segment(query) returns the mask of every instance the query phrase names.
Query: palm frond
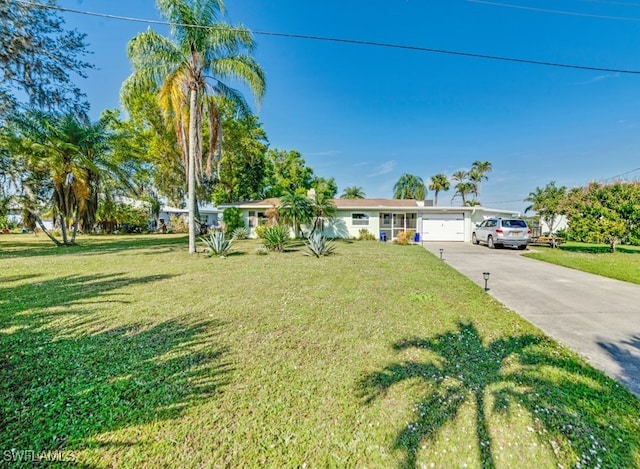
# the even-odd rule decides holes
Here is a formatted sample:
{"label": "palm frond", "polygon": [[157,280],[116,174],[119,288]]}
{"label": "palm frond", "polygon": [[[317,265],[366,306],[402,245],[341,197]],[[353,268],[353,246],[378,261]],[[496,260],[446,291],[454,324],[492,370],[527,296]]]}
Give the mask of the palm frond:
{"label": "palm frond", "polygon": [[209,68],[217,80],[239,79],[248,85],[255,95],[258,102],[262,99],[266,90],[266,80],[263,71],[254,59],[246,55],[240,54],[219,58],[212,62]]}

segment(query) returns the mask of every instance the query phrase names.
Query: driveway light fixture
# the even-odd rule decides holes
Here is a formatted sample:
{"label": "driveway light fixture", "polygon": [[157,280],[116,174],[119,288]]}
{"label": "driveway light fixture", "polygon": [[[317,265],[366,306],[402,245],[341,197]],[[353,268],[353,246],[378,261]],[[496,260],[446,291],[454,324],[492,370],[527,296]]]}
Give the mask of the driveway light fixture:
{"label": "driveway light fixture", "polygon": [[483,276],[485,283],[485,285],[484,290],[486,291],[490,290],[488,288],[488,282],[490,275],[490,273],[488,272],[483,272]]}
{"label": "driveway light fixture", "polygon": [[443,253],[444,249],[442,248],[439,249],[440,256],[440,260],[444,259],[443,258]]}

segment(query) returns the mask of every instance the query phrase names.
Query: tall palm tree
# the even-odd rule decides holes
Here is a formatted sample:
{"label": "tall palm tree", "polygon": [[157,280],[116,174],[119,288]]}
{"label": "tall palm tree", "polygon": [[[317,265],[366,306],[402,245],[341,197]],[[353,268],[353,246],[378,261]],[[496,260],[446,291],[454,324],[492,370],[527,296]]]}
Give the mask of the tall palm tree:
{"label": "tall palm tree", "polygon": [[189,234],[189,253],[195,253],[196,247],[196,166],[202,169],[203,135],[203,120],[207,118],[209,130],[207,172],[211,171],[212,160],[221,145],[220,118],[215,97],[222,97],[234,103],[240,111],[248,112],[248,106],[240,92],[228,85],[227,80],[238,80],[247,84],[257,98],[261,99],[265,90],[264,72],[249,54],[255,46],[250,31],[242,27],[228,25],[220,21],[224,8],[222,0],[157,0],[160,13],[172,24],[169,38],[165,37],[150,29],[137,35],[129,43],[127,52],[135,70],[123,85],[123,97],[126,103],[127,96],[151,88],[159,89],[159,103],[175,128],[177,140],[186,169],[188,186]]}
{"label": "tall palm tree", "polygon": [[448,191],[450,188],[450,182],[445,174],[440,173],[435,175],[431,177],[431,183],[427,189],[431,190],[435,192],[434,201],[434,205],[437,206],[438,202],[438,195],[440,191]]}
{"label": "tall palm tree", "polygon": [[462,200],[462,205],[465,206],[471,201],[467,200],[468,195],[473,194],[474,187],[471,182],[459,182],[455,187],[456,192],[452,198],[452,202],[458,196],[460,196]]}
{"label": "tall palm tree", "polygon": [[291,192],[287,192],[280,199],[280,204],[278,208],[279,215],[285,223],[290,223],[294,231],[294,234],[297,238],[300,229],[300,225],[311,220],[314,214],[314,210],[312,202],[307,196]]}
{"label": "tall palm tree", "polygon": [[349,186],[344,189],[341,199],[365,199],[365,193],[363,188],[358,186]]}
{"label": "tall palm tree", "polygon": [[475,195],[475,199],[479,204],[480,187],[482,180],[488,180],[488,176],[485,174],[492,171],[492,163],[488,161],[481,161],[477,160],[472,163],[471,171],[470,169],[469,173],[469,177],[470,181],[473,185],[473,192]]}
{"label": "tall palm tree", "polygon": [[427,189],[421,177],[406,173],[402,175],[394,186],[394,193],[393,198],[398,199],[406,199],[425,200],[427,193]]}

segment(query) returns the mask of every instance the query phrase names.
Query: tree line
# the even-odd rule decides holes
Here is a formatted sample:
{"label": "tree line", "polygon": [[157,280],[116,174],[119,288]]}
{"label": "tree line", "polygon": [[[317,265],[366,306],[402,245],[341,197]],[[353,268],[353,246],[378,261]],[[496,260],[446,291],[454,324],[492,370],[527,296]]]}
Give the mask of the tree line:
{"label": "tree line", "polygon": [[[145,201],[153,214],[160,211],[160,198],[175,206],[188,206],[190,251],[194,252],[198,202],[224,203],[289,194],[304,194],[313,187],[322,197],[334,197],[338,190],[334,179],[317,177],[298,151],[270,148],[266,133],[242,94],[230,84],[242,81],[259,101],[266,89],[264,73],[252,56],[255,45],[249,29],[225,23],[223,2],[200,0],[158,0],[161,16],[174,25],[166,37],[150,29],[131,38],[127,52],[134,71],[122,85],[121,99],[128,115],[124,119],[117,110],[106,110],[96,123],[87,117],[89,106],[74,81],[93,66],[82,59],[87,55],[86,35],[65,29],[63,20],[55,10],[32,4],[0,0],[3,28],[0,72],[3,76],[0,97],[4,112],[0,116],[0,216],[17,203],[24,209],[23,219],[31,226],[39,225],[57,245],[73,245],[78,230],[89,231],[96,226],[108,227],[141,214],[124,211],[123,197]],[[61,231],[61,240],[49,232],[42,221],[50,216]]]}
{"label": "tree line", "polygon": [[535,211],[550,228],[552,236],[556,236],[557,222],[563,214],[568,222],[565,235],[571,240],[592,243],[608,243],[612,252],[617,243],[640,245],[640,181],[616,181],[608,184],[592,182],[585,186],[568,189],[563,186],[557,186],[554,180],[543,187],[538,187],[524,200],[530,203],[524,212]]}

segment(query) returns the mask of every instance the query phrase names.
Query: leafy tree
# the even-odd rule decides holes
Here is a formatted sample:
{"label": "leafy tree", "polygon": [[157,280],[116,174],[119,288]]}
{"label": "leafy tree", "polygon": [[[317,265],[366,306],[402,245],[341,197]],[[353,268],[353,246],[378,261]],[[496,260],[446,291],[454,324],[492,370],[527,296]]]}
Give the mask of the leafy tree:
{"label": "leafy tree", "polygon": [[536,187],[535,191],[531,192],[525,201],[532,204],[525,208],[525,214],[533,209],[550,228],[552,239],[551,243],[552,247],[556,246],[555,234],[557,227],[556,222],[559,218],[561,213],[561,205],[565,198],[566,194],[566,187],[557,187],[555,181],[551,181],[544,188]]}
{"label": "leafy tree", "polygon": [[229,85],[227,79],[239,80],[247,84],[257,97],[261,99],[265,89],[264,75],[258,64],[248,54],[254,47],[254,42],[249,31],[243,27],[227,25],[219,20],[224,7],[221,0],[158,0],[158,6],[161,13],[172,25],[169,39],[150,29],[134,37],[129,43],[128,52],[134,71],[122,87],[125,97],[152,89],[159,89],[160,104],[168,121],[172,121],[176,134],[176,138],[187,174],[189,221],[189,253],[196,253],[196,173],[196,165],[202,170],[203,136],[204,119],[208,124],[208,154],[206,165],[210,174],[213,157],[220,144],[220,116],[216,96],[221,96],[233,103],[241,111],[248,114],[248,106],[240,92]]}
{"label": "leafy tree", "polygon": [[569,221],[568,231],[572,238],[576,240],[595,243],[604,241],[609,242],[612,252],[618,242],[640,244],[640,182],[617,182],[607,185],[594,182],[585,187],[572,188],[561,206]]}
{"label": "leafy tree", "polygon": [[316,194],[321,195],[326,198],[330,199],[335,197],[337,193],[337,185],[333,177],[328,178],[320,177],[315,177],[311,187],[315,190]]}
{"label": "leafy tree", "polygon": [[256,116],[252,114],[236,117],[229,106],[222,107],[223,147],[224,158],[220,161],[217,172],[218,181],[214,190],[212,199],[214,204],[230,203],[263,198],[268,175],[268,166],[266,157],[267,147],[267,136]]}
{"label": "leafy tree", "polygon": [[438,202],[438,196],[439,192],[444,191],[448,191],[450,188],[450,184],[449,180],[446,175],[441,173],[435,175],[431,177],[431,183],[428,188],[435,192],[434,205],[437,206]]}
{"label": "leafy tree", "polygon": [[235,207],[228,207],[223,212],[223,220],[225,227],[226,233],[230,235],[232,233],[238,228],[244,228],[245,226],[243,218],[241,213],[239,209]]}
{"label": "leafy tree", "polygon": [[297,238],[300,230],[300,225],[308,222],[314,217],[314,208],[311,200],[305,195],[301,195],[296,193],[286,192],[280,199],[280,204],[278,208],[279,215],[285,223],[290,224],[294,231],[294,234]]}
{"label": "leafy tree", "polygon": [[492,170],[492,166],[491,162],[487,161],[481,161],[477,160],[472,163],[471,171],[468,172],[469,182],[471,182],[473,186],[473,192],[475,196],[475,200],[479,205],[480,188],[482,180],[488,180],[488,176],[485,175]]}
{"label": "leafy tree", "polygon": [[278,150],[274,148],[269,150],[267,154],[267,158],[269,163],[269,180],[265,195],[267,197],[280,197],[287,193],[295,193],[299,195],[306,195],[307,191],[313,187],[314,179],[313,169],[307,165],[303,157],[299,152],[294,150],[290,151]]}
{"label": "leafy tree", "polygon": [[425,200],[427,193],[427,189],[421,177],[410,174],[403,174],[399,179],[394,186],[394,193],[393,198],[398,199],[406,199]]}
{"label": "leafy tree", "polygon": [[[141,159],[146,163],[149,191],[157,199],[159,195],[165,198],[171,206],[183,208],[186,191],[185,183],[186,173],[176,139],[176,134],[172,124],[166,122],[158,103],[157,91],[151,90],[141,90],[135,94],[126,95],[125,105],[129,115],[129,119],[120,122],[117,126],[121,132],[129,137],[122,149],[127,152],[127,146],[133,146],[137,150],[141,151]],[[116,144],[115,152],[121,146]]]}
{"label": "leafy tree", "polygon": [[365,193],[363,188],[358,186],[347,186],[344,190],[340,198],[345,199],[365,199]]}
{"label": "leafy tree", "polygon": [[82,59],[87,54],[85,36],[74,30],[69,31],[64,28],[64,21],[55,10],[36,4],[55,5],[55,0],[44,0],[40,2],[18,2],[10,0],[0,0],[0,78],[0,106],[4,111],[0,118],[5,117],[10,109],[15,111],[19,100],[16,94],[25,93],[30,107],[51,110],[69,110],[82,113],[89,107],[81,100],[84,96],[72,82],[72,75],[86,77],[85,70],[93,67]]}

